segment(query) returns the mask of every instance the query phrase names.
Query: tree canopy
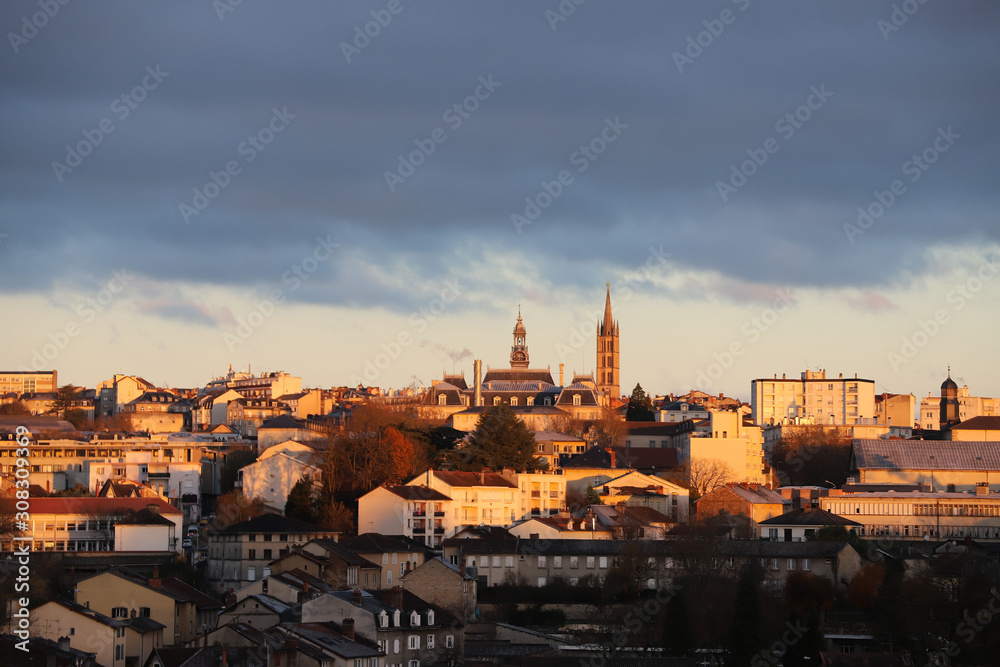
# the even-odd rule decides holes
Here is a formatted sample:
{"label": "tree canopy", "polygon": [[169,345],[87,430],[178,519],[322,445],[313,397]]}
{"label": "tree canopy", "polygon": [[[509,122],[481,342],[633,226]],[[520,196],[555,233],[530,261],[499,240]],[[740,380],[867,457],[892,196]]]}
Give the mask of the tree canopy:
{"label": "tree canopy", "polygon": [[655,421],[655,416],[651,398],[647,395],[639,383],[637,383],[630,397],[626,415],[626,421]]}
{"label": "tree canopy", "polygon": [[476,429],[469,437],[467,447],[454,451],[451,461],[459,470],[480,470],[484,468],[499,470],[506,467],[521,470],[543,469],[548,466],[545,461],[536,457],[537,443],[532,433],[507,405],[499,405],[488,408],[480,417]]}

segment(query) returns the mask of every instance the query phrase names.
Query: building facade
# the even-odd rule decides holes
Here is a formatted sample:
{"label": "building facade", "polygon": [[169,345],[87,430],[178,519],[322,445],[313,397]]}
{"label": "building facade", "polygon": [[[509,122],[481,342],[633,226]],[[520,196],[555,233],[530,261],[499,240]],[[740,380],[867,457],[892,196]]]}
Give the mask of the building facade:
{"label": "building facade", "polygon": [[799,380],[788,378],[756,379],[751,382],[751,412],[755,423],[760,426],[787,423],[809,423],[835,425],[859,423],[859,420],[871,420],[875,417],[874,380],[855,378],[844,378],[842,373],[835,379],[826,377],[826,370],[812,371],[807,370],[802,372]]}

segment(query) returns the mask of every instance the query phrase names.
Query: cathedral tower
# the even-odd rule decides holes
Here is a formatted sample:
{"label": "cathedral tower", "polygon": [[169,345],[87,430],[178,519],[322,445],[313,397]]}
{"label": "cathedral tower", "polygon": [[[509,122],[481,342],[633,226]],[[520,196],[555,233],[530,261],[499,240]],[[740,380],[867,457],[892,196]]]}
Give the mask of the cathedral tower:
{"label": "cathedral tower", "polygon": [[523,324],[519,307],[518,317],[513,332],[514,343],[511,349],[510,361],[511,369],[516,368],[527,369],[529,366],[529,360],[528,351],[526,343],[526,330]]}
{"label": "cathedral tower", "polygon": [[618,323],[613,320],[610,297],[610,284],[608,282],[603,322],[598,322],[597,333],[597,351],[596,378],[597,389],[603,404],[609,406],[620,399],[619,340],[619,330]]}

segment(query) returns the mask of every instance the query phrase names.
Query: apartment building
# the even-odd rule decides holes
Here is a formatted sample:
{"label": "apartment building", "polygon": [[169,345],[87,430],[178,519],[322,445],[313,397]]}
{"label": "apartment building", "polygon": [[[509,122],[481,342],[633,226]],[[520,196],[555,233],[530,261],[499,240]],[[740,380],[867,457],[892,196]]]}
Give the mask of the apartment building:
{"label": "apartment building", "polygon": [[861,420],[872,420],[875,416],[875,403],[874,380],[855,378],[844,378],[842,373],[836,379],[828,378],[825,370],[815,371],[802,371],[800,379],[787,378],[783,373],[782,378],[756,379],[751,381],[751,412],[754,422],[760,426],[784,423],[808,423],[836,425],[857,423]]}
{"label": "apartment building", "polygon": [[[114,551],[147,551],[153,553],[181,552],[182,512],[161,499],[147,498],[118,498],[68,497],[64,498],[31,498],[30,531],[32,551],[81,552]],[[0,539],[0,552],[11,553],[17,544],[8,537]],[[13,506],[13,500],[3,499],[3,505]]]}
{"label": "apartment building", "polygon": [[57,370],[49,371],[0,371],[0,396],[11,394],[18,395],[47,392],[54,392],[58,389]]}
{"label": "apartment building", "polygon": [[157,388],[151,383],[140,377],[121,374],[116,374],[111,378],[100,383],[96,387],[95,410],[95,418],[111,417],[123,412],[126,404],[142,395],[145,391],[153,391]]}
{"label": "apartment building", "polygon": [[267,398],[241,398],[229,402],[227,406],[227,424],[244,437],[257,437],[257,429],[265,422],[283,415],[290,415],[291,409],[282,402]]}
{"label": "apartment building", "polygon": [[897,394],[883,393],[875,396],[875,419],[877,424],[881,425],[911,428],[915,422],[916,398],[911,394]]}

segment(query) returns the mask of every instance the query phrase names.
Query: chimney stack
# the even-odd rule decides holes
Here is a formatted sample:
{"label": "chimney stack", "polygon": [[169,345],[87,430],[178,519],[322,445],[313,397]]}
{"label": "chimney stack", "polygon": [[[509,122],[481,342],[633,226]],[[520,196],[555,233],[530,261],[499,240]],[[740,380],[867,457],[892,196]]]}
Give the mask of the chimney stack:
{"label": "chimney stack", "polygon": [[153,573],[153,577],[147,581],[149,586],[156,588],[160,588],[162,584],[159,574],[158,566],[154,566]]}
{"label": "chimney stack", "polygon": [[396,586],[388,591],[388,595],[385,602],[395,609],[403,610],[403,590],[401,586]]}
{"label": "chimney stack", "polygon": [[[353,589],[352,594],[352,602],[357,605],[361,605],[363,598],[362,591],[359,589]],[[353,618],[352,621],[353,624]]]}
{"label": "chimney stack", "polygon": [[482,377],[482,361],[477,359],[478,360],[474,360],[474,407],[479,407],[482,403],[481,391]]}
{"label": "chimney stack", "polygon": [[564,363],[560,363],[559,366],[559,386],[561,387],[565,386],[564,383]]}
{"label": "chimney stack", "polygon": [[355,622],[353,618],[349,617],[343,619],[342,628],[342,633],[346,639],[353,641],[355,640]]}
{"label": "chimney stack", "polygon": [[70,637],[59,637],[58,642],[58,648],[64,651],[69,651],[71,647],[70,641]]}
{"label": "chimney stack", "polygon": [[227,655],[227,651],[224,647],[221,652],[221,667],[227,667],[228,665]]}

